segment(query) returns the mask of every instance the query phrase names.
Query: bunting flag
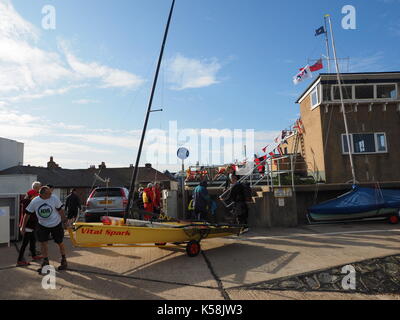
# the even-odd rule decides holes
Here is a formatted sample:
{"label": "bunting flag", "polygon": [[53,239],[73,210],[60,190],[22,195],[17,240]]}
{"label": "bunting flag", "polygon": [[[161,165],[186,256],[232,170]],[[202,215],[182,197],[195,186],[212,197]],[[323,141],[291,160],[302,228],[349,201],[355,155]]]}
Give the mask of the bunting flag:
{"label": "bunting flag", "polygon": [[296,122],[295,127],[294,125],[294,129],[296,129],[299,134],[302,134],[303,132],[303,124],[301,119],[298,119]]}
{"label": "bunting flag", "polygon": [[307,79],[312,78],[312,73],[308,64],[307,66],[302,69],[297,75],[293,77],[293,83],[296,85],[301,82]]}

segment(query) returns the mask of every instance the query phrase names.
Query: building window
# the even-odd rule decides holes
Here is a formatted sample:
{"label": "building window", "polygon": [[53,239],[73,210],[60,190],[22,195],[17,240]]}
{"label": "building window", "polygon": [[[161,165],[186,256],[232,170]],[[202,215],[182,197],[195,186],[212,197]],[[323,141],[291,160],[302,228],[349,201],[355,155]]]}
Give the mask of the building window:
{"label": "building window", "polygon": [[[364,133],[360,134],[350,134],[350,142],[353,155],[354,154],[361,154],[382,153],[386,153],[388,152],[387,148],[386,135],[385,133]],[[343,154],[349,154],[349,149],[346,135],[342,133],[342,150]]]}
{"label": "building window", "polygon": [[377,134],[376,133],[377,143],[377,151],[380,152],[387,152],[387,149],[386,138],[385,134],[381,133]]}
{"label": "building window", "polygon": [[[344,85],[343,87],[342,85],[343,99],[346,100],[352,100],[353,98],[352,90],[353,92],[353,87],[348,85]],[[333,99],[336,100],[340,100],[340,93],[339,86],[335,85],[337,86],[333,86]]]}
{"label": "building window", "polygon": [[317,107],[315,106],[319,105],[319,87],[316,87],[311,93],[311,104],[312,108]]}
{"label": "building window", "polygon": [[323,101],[331,101],[332,97],[331,99],[331,86],[327,85],[323,85],[322,87],[323,97]]}
{"label": "building window", "polygon": [[377,98],[380,99],[396,99],[397,97],[397,93],[396,86],[395,84],[391,84],[389,85],[377,85]]}
{"label": "building window", "polygon": [[359,85],[355,86],[355,99],[374,99],[374,86],[372,85]]}

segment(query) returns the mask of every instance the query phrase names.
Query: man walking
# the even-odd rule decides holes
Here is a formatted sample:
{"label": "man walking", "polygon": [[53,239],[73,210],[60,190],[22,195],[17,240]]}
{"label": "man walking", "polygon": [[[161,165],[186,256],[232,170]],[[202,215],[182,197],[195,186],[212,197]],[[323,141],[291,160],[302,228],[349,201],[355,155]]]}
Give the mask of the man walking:
{"label": "man walking", "polygon": [[68,224],[70,224],[76,221],[78,214],[78,210],[81,210],[81,204],[80,199],[76,192],[76,191],[75,187],[67,197],[66,199],[65,210],[67,213]]}
{"label": "man walking", "polygon": [[228,201],[232,201],[234,203],[233,212],[237,219],[237,223],[243,225],[247,225],[248,223],[248,209],[246,201],[246,193],[244,185],[239,182],[238,183],[238,178],[236,175],[232,175],[231,179],[233,186],[230,193]]}
{"label": "man walking", "polygon": [[196,187],[193,192],[194,212],[195,216],[197,220],[206,221],[208,212],[207,207],[211,202],[211,199],[208,193],[207,186],[208,186],[207,181],[202,181],[199,186]]}
{"label": "man walking", "polygon": [[41,251],[43,258],[43,262],[41,268],[37,271],[41,273],[44,266],[49,265],[48,252],[48,243],[49,235],[51,234],[55,242],[58,246],[62,257],[61,264],[58,268],[58,270],[63,270],[67,269],[67,262],[65,252],[65,247],[63,243],[64,233],[63,224],[66,220],[62,204],[57,197],[52,196],[50,189],[47,187],[42,187],[39,192],[39,196],[32,200],[26,210],[27,215],[24,218],[23,225],[21,228],[21,232],[23,235],[26,231],[26,226],[30,216],[36,214],[38,221],[38,231],[37,229],[38,240],[41,244]]}
{"label": "man walking", "polygon": [[[35,236],[37,225],[37,220],[36,216],[31,216],[27,223],[23,237],[21,246],[19,252],[17,263],[18,267],[30,265],[31,264],[24,259],[24,254],[26,249],[29,243],[29,248],[31,253],[32,259],[37,262],[43,258],[37,254],[36,247],[36,234]],[[35,196],[32,192],[28,192],[25,197],[21,202],[21,206],[22,220],[23,222],[23,218],[26,214],[26,209],[29,204]]]}

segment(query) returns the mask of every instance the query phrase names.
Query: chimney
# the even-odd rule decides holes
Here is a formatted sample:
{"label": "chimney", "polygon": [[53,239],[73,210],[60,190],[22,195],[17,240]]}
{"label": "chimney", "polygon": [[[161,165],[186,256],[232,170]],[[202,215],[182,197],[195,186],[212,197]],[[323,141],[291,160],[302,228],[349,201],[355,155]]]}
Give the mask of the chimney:
{"label": "chimney", "polygon": [[106,167],[106,166],[105,162],[103,162],[99,165],[99,169],[105,169]]}
{"label": "chimney", "polygon": [[47,168],[50,169],[60,168],[59,167],[59,165],[58,164],[54,162],[53,157],[52,155],[50,158],[50,160],[47,164]]}
{"label": "chimney", "polygon": [[146,163],[145,166],[145,168],[152,168],[152,164],[150,163]]}

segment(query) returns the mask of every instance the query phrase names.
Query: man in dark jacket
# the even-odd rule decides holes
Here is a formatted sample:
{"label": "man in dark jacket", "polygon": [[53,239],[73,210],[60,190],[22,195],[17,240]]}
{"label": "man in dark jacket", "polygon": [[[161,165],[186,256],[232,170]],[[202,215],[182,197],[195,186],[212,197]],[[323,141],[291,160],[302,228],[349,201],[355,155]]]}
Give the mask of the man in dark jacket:
{"label": "man in dark jacket", "polygon": [[234,203],[233,211],[237,219],[238,224],[247,225],[248,223],[248,209],[246,201],[246,193],[244,185],[239,182],[238,183],[238,178],[236,175],[232,175],[231,181],[232,181],[233,186],[231,190],[230,195],[228,200]]}
{"label": "man in dark jacket", "polygon": [[76,219],[78,215],[78,210],[82,209],[81,208],[81,203],[79,197],[76,193],[76,189],[72,189],[71,193],[68,195],[66,199],[65,210],[67,213],[67,218],[69,223],[74,222]]}
{"label": "man in dark jacket", "polygon": [[195,188],[193,192],[193,199],[194,213],[196,217],[197,220],[207,221],[207,214],[208,212],[207,207],[210,203],[211,199],[208,193],[207,187],[208,185],[206,181],[202,181],[200,185]]}
{"label": "man in dark jacket", "polygon": [[[24,259],[24,255],[26,248],[29,243],[29,247],[33,261],[40,261],[43,257],[38,255],[36,249],[36,237],[37,219],[38,218],[34,217],[29,220],[26,226],[26,231],[23,236],[22,243],[21,248],[20,246],[19,254],[17,262],[18,267],[30,265],[31,264]],[[36,193],[32,192],[33,189],[27,193],[25,197],[21,202],[21,206],[22,218],[26,213],[26,209],[32,199],[36,197]]]}

